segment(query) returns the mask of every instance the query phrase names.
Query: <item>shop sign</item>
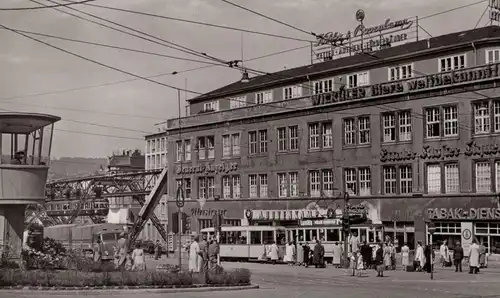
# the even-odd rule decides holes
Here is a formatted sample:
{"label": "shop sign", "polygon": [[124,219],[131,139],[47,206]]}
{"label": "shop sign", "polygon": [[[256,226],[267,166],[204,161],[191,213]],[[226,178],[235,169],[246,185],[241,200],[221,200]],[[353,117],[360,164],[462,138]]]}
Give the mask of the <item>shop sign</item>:
{"label": "shop sign", "polygon": [[[355,28],[344,33],[340,32],[331,32],[320,34],[316,36],[316,43],[314,49],[317,60],[324,61],[330,60],[356,54],[363,51],[371,52],[409,40],[408,33],[410,33],[410,29],[416,25],[413,19],[407,18],[393,21],[389,18],[383,23],[373,26],[365,26],[363,23],[365,16],[363,9],[356,12],[356,20],[360,23]],[[346,46],[341,45],[346,44]]]}
{"label": "shop sign", "polygon": [[499,69],[498,64],[490,64],[490,65],[443,73],[428,75],[396,82],[378,84],[354,88],[346,88],[344,84],[338,90],[327,93],[317,94],[312,96],[312,106],[325,105],[332,105],[375,97],[410,93],[428,90],[429,89],[439,89],[453,86],[459,84],[468,83],[481,80],[493,79],[499,77]]}
{"label": "shop sign", "polygon": [[500,220],[500,208],[472,208],[468,209],[458,208],[428,208],[427,212],[429,219],[436,220]]}
{"label": "shop sign", "polygon": [[206,209],[194,208],[190,210],[193,217],[212,217],[215,215],[219,215],[226,216],[227,212],[227,210],[221,209]]}
{"label": "shop sign", "polygon": [[401,152],[391,152],[386,149],[381,149],[381,153],[380,162],[404,161],[408,161],[413,160],[420,158],[426,160],[437,159],[444,160],[448,158],[454,158],[460,155],[460,148],[453,148],[447,145],[443,145],[439,148],[434,148],[428,145],[424,145],[421,153],[412,152],[411,150],[405,149]]}
{"label": "shop sign", "polygon": [[475,141],[471,141],[467,143],[467,146],[464,153],[465,155],[471,157],[471,156],[478,157],[489,157],[494,156],[498,154],[500,154],[500,145],[498,144],[494,144],[476,145]]}
{"label": "shop sign", "polygon": [[299,222],[299,226],[309,227],[312,226],[321,226],[340,225],[341,223],[342,222],[338,219],[315,219],[313,220],[300,220]]}
{"label": "shop sign", "polygon": [[176,169],[176,174],[179,175],[183,174],[188,175],[194,174],[207,175],[214,174],[212,175],[223,174],[227,174],[238,170],[238,163],[222,163],[220,164],[210,164],[200,165],[188,167],[182,167],[182,169],[179,165]]}
{"label": "shop sign", "polygon": [[352,205],[348,206],[348,212],[349,216],[365,216],[367,212],[367,210],[366,206],[359,204],[357,205]]}
{"label": "shop sign", "polygon": [[313,218],[324,218],[328,217],[329,213],[328,209],[320,209],[314,210],[302,209],[297,210],[251,210],[251,214],[252,215],[248,214],[249,209],[245,211],[245,217],[255,220],[300,220],[306,218],[308,219]]}

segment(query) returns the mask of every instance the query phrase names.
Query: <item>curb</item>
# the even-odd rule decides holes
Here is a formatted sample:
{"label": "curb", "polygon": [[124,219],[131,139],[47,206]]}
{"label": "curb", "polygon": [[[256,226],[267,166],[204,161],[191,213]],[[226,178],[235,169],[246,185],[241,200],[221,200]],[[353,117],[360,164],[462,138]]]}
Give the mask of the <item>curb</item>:
{"label": "curb", "polygon": [[0,293],[6,293],[17,294],[21,293],[26,294],[28,293],[40,296],[41,295],[56,295],[79,294],[85,293],[86,294],[105,294],[136,293],[175,293],[198,292],[229,291],[237,291],[255,289],[259,289],[259,284],[254,284],[252,285],[247,285],[227,286],[221,285],[217,286],[211,285],[201,285],[184,287],[184,286],[165,287],[155,286],[124,286],[102,287],[23,287],[6,287],[0,288]]}

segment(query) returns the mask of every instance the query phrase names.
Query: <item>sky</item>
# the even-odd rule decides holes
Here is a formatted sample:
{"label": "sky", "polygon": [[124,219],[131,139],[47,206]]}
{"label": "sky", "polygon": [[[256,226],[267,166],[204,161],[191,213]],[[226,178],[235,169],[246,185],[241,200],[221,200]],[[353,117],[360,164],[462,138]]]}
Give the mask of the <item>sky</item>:
{"label": "sky", "polygon": [[[114,150],[128,148],[145,148],[144,134],[155,132],[155,123],[178,116],[178,103],[176,90],[122,73],[73,56],[4,29],[0,29],[0,110],[54,114],[63,119],[55,125],[52,157],[108,157]],[[363,9],[366,14],[365,22],[366,26],[384,23],[386,18],[399,19],[416,16],[420,18],[478,1],[470,0],[279,0],[231,0],[233,2],[310,32],[345,32],[353,29],[357,24],[354,16],[357,9]],[[225,60],[246,59],[308,45],[303,42],[221,29],[75,4],[73,8],[113,21],[180,45]],[[167,74],[153,79],[161,83],[202,93],[224,86],[242,78],[239,70],[219,66],[184,72],[207,64],[108,48],[45,37],[32,36],[52,45],[136,75],[148,77],[163,74]],[[0,24],[10,28],[105,44],[178,57],[207,61],[199,57],[105,28],[52,9],[13,11],[0,11]],[[300,39],[313,40],[311,36],[217,0],[99,0],[92,3],[154,14],[295,37]],[[420,20],[419,24],[433,36],[474,28],[486,8],[487,2],[441,15]],[[310,64],[310,48],[248,62],[244,65],[254,69],[271,72]],[[41,6],[28,0],[0,0],[0,8],[27,7]],[[181,92],[183,116],[185,99],[195,97],[194,93]],[[66,7],[59,9],[92,19]],[[487,24],[487,13],[478,26]],[[421,30],[418,35],[423,39],[429,36]],[[47,5],[55,5],[45,0],[37,0]]]}

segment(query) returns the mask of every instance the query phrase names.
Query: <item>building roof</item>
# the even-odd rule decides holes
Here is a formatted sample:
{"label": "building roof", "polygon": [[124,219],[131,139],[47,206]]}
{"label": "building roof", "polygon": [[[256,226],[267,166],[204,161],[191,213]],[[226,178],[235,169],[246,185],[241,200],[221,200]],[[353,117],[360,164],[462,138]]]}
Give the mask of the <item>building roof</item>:
{"label": "building roof", "polygon": [[420,52],[439,49],[452,48],[455,46],[493,38],[500,38],[500,26],[488,26],[480,28],[447,34],[401,45],[392,47],[369,53],[365,52],[343,58],[285,70],[269,74],[262,75],[250,78],[250,82],[244,83],[238,81],[207,93],[189,100],[190,103],[193,103],[214,98],[232,95],[243,92],[257,89],[272,85],[283,84],[294,81],[307,79],[308,75],[311,79],[315,76],[320,76],[324,73],[360,65],[372,63],[381,63],[384,59],[407,55],[408,54],[417,54]]}

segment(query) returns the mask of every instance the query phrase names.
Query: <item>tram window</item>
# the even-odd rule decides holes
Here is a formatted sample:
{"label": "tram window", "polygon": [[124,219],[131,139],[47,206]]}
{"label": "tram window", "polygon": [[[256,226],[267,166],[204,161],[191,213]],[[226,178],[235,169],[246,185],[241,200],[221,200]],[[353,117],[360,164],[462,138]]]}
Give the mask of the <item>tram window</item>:
{"label": "tram window", "polygon": [[290,233],[290,240],[293,241],[295,240],[296,242],[298,239],[297,234],[297,230],[291,230]]}
{"label": "tram window", "polygon": [[[286,244],[286,236],[285,231],[277,230],[276,232],[276,236],[277,244]],[[293,239],[292,240],[293,242]]]}
{"label": "tram window", "polygon": [[326,241],[338,241],[342,240],[340,238],[339,230],[337,229],[327,229],[326,234]]}
{"label": "tram window", "polygon": [[228,233],[230,232],[224,232],[220,233],[220,244],[229,244],[228,241],[229,237]]}
{"label": "tram window", "polygon": [[269,244],[273,243],[275,241],[274,236],[274,231],[262,231],[262,235],[263,241],[264,243]]}
{"label": "tram window", "polygon": [[254,244],[263,244],[262,239],[262,232],[260,231],[251,231],[250,234],[251,242],[249,243]]}
{"label": "tram window", "polygon": [[307,229],[304,231],[305,235],[305,241],[310,242],[308,241],[312,241],[311,234],[311,230],[307,230]]}
{"label": "tram window", "polygon": [[311,229],[312,239],[313,241],[318,240],[319,240],[318,237],[318,231],[317,229],[313,229],[312,231]]}
{"label": "tram window", "polygon": [[361,232],[357,235],[359,235],[359,240],[363,243],[367,241],[367,235],[368,229],[366,228],[365,228],[358,230]]}
{"label": "tram window", "polygon": [[231,232],[226,232],[226,244],[241,244],[240,238],[242,233],[240,232],[242,231],[235,231]]}
{"label": "tram window", "polygon": [[298,236],[298,241],[304,241],[305,237],[304,236],[304,230],[300,229],[299,229],[297,234]]}

